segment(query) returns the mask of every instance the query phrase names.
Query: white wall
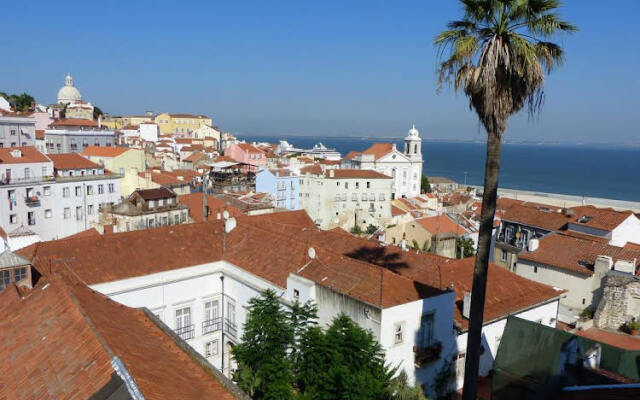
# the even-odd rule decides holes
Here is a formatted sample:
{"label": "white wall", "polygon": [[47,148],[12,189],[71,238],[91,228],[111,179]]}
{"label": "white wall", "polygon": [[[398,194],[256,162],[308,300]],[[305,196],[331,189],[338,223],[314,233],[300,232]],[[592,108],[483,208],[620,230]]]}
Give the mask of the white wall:
{"label": "white wall", "polygon": [[627,219],[612,231],[612,235],[611,240],[609,244],[622,247],[628,242],[636,243],[640,243],[640,220],[634,215],[630,215]]}
{"label": "white wall", "polygon": [[[484,353],[481,355],[479,373],[482,376],[487,376],[492,368],[503,332],[506,325],[507,318],[506,317],[485,325],[482,330],[482,344],[485,349]],[[547,326],[555,328],[559,301],[555,300],[548,303],[539,305],[528,310],[513,315],[520,318],[540,323]],[[466,352],[467,340],[468,333],[464,332],[456,338],[457,348],[459,352]],[[462,388],[463,376],[456,376],[457,384],[455,389],[458,390]]]}

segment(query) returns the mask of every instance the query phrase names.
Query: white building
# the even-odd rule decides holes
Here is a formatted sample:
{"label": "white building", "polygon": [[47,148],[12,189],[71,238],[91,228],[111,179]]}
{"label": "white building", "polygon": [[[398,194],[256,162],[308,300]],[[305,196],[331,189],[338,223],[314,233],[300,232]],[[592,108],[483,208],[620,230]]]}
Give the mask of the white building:
{"label": "white building", "polygon": [[35,127],[36,121],[34,117],[30,115],[19,115],[14,113],[4,112],[0,109],[0,148],[28,146],[33,146],[35,143]]}
{"label": "white building", "polygon": [[76,154],[64,154],[47,156],[39,152],[33,146],[10,149],[0,149],[0,161],[4,167],[0,187],[0,195],[4,200],[0,202],[0,226],[8,233],[23,225],[44,240],[62,238],[90,228],[98,219],[98,209],[102,204],[120,201],[119,175],[104,172],[104,168]]}
{"label": "white building", "polygon": [[348,168],[371,169],[386,175],[393,177],[392,199],[404,197],[414,197],[419,195],[421,191],[421,181],[423,162],[421,150],[421,140],[418,130],[413,126],[404,139],[404,151],[400,152],[393,143],[375,143],[369,148],[362,152],[352,152],[347,155],[343,161],[343,166]]}
{"label": "white building", "polygon": [[115,145],[115,132],[101,126],[101,121],[99,117],[98,122],[84,119],[64,119],[58,120],[51,124],[49,129],[45,129],[45,143],[47,154],[78,153],[83,151],[87,146],[105,146],[107,147]]}
{"label": "white building", "polygon": [[298,191],[300,208],[306,210],[313,221],[323,229],[329,229],[335,227],[351,228],[356,224],[364,229],[370,224],[379,226],[391,218],[391,207],[392,181],[391,177],[372,170],[342,169],[329,169],[323,173],[318,165],[318,173],[301,175]]}
{"label": "white building", "polygon": [[[396,247],[378,247],[375,243],[336,231],[320,231],[304,213],[296,211],[165,227],[143,231],[103,235],[99,242],[90,237],[79,237],[58,242],[47,242],[25,250],[38,270],[49,268],[51,258],[68,260],[65,265],[54,264],[53,268],[68,268],[94,289],[125,305],[148,308],[180,337],[227,375],[234,366],[229,350],[241,339],[249,300],[268,288],[276,291],[285,307],[296,301],[312,300],[318,305],[320,325],[325,326],[340,313],[345,313],[361,326],[369,330],[382,346],[388,363],[406,371],[412,383],[421,384],[431,396],[436,374],[460,356],[465,346],[465,324],[462,312],[455,303],[471,285],[474,265],[463,260],[447,260],[433,255],[402,252]],[[491,270],[485,314],[486,340],[497,345],[504,325],[500,321],[512,313],[553,326],[559,293],[552,288],[524,279],[497,267]],[[495,355],[494,346],[489,345],[483,355],[483,371],[488,371]],[[371,254],[379,254],[384,259],[402,263],[405,267],[392,272],[392,265],[372,260]],[[460,388],[455,375],[449,381],[452,388]],[[363,248],[369,249],[372,253],[358,252]]]}

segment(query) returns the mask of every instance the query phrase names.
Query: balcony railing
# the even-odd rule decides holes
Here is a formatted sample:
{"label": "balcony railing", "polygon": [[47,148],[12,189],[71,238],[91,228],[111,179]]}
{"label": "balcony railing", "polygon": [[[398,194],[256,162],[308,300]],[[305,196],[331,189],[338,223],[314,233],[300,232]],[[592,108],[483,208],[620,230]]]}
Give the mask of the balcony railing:
{"label": "balcony railing", "polygon": [[195,334],[195,328],[194,324],[189,324],[191,325],[186,325],[182,327],[178,328],[175,329],[175,332],[180,338],[184,340],[188,340],[194,338]]}
{"label": "balcony railing", "polygon": [[7,185],[36,183],[45,182],[53,182],[55,177],[51,176],[36,176],[17,178],[11,177],[7,177],[3,175],[0,179],[0,185]]}
{"label": "balcony railing", "polygon": [[28,196],[30,197],[25,197],[25,204],[28,206],[32,207],[39,206],[40,204],[40,200],[38,196]]}
{"label": "balcony railing", "polygon": [[436,361],[440,359],[442,350],[442,346],[441,342],[436,342],[428,346],[420,348],[414,347],[415,358],[414,362],[417,367],[421,367],[432,362]]}
{"label": "balcony railing", "polygon": [[229,334],[234,337],[237,337],[237,327],[235,323],[230,321],[231,320],[227,319],[225,321],[225,329],[224,327],[225,332]]}
{"label": "balcony railing", "polygon": [[212,319],[203,321],[202,324],[202,333],[203,335],[221,330],[222,328],[222,317]]}

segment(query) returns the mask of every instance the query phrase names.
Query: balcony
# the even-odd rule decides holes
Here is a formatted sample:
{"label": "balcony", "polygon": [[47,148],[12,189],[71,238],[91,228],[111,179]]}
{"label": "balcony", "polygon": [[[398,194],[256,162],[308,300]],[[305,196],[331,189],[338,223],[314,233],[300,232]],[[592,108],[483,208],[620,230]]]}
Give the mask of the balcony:
{"label": "balcony", "polygon": [[442,346],[441,342],[436,342],[428,346],[420,348],[414,346],[415,360],[415,365],[419,368],[436,361],[440,359],[441,354],[442,350]]}
{"label": "balcony", "polygon": [[38,196],[33,195],[31,196],[25,197],[25,204],[30,207],[35,207],[40,206],[40,200]]}
{"label": "balcony", "polygon": [[182,327],[178,328],[174,331],[180,338],[184,340],[188,340],[194,338],[195,336],[195,329],[194,324],[189,324],[191,325],[186,325]]}
{"label": "balcony", "polygon": [[222,329],[222,317],[212,319],[203,321],[202,324],[202,335],[218,331]]}
{"label": "balcony", "polygon": [[5,185],[16,185],[37,183],[48,182],[52,182],[55,180],[53,176],[33,176],[20,178],[8,177],[4,175],[0,179],[0,185],[4,186]]}

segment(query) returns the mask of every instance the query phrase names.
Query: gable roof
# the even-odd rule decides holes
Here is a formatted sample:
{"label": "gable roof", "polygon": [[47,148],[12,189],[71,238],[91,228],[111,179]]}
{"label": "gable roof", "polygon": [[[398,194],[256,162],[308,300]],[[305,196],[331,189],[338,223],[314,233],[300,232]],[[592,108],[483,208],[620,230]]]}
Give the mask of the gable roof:
{"label": "gable roof", "polygon": [[439,214],[441,215],[427,217],[416,219],[418,223],[433,235],[445,233],[450,233],[458,236],[468,234],[469,232],[468,230],[454,221],[448,216],[445,214]]}
{"label": "gable roof", "polygon": [[540,228],[551,231],[557,231],[566,226],[568,219],[565,215],[552,209],[541,208],[518,204],[513,204],[504,211],[502,218],[504,220],[520,223],[526,225]]}
{"label": "gable roof", "polygon": [[69,126],[86,127],[93,127],[97,128],[98,124],[96,121],[84,119],[59,119],[50,124],[51,127],[65,127]]}
{"label": "gable roof", "polygon": [[19,266],[30,265],[31,261],[19,255],[14,253],[9,250],[4,250],[0,255],[0,269],[9,268]]}
{"label": "gable roof", "polygon": [[132,149],[127,147],[105,146],[87,146],[81,154],[87,156],[113,157],[116,157]]}
{"label": "gable roof", "polygon": [[636,259],[636,266],[640,265],[640,250],[624,247],[619,247],[607,244],[600,241],[592,240],[561,234],[554,233],[539,239],[539,245],[538,249],[532,252],[523,252],[517,257],[521,260],[525,260],[556,267],[576,273],[589,276],[593,274],[593,269],[596,258],[600,255],[604,255],[612,257],[614,261],[621,260],[631,260]]}
{"label": "gable roof", "polygon": [[64,153],[62,154],[49,154],[48,156],[53,162],[54,168],[58,170],[79,169],[100,169],[104,168],[88,159],[77,153]]}
{"label": "gable roof", "polygon": [[136,189],[133,193],[137,194],[146,201],[162,199],[176,197],[176,195],[173,191],[168,188],[164,187],[158,187],[160,188],[144,189]]}
{"label": "gable roof", "polygon": [[590,205],[572,207],[571,209],[574,213],[572,224],[580,225],[602,230],[609,231],[613,230],[629,217],[634,214],[630,211],[617,211],[611,208],[600,208]]}
{"label": "gable roof", "polygon": [[[49,162],[51,161],[47,156],[39,151],[33,146],[23,146],[25,147],[0,148],[0,164],[11,164],[26,163]],[[21,151],[20,152],[20,157],[15,157],[12,153],[17,150]]]}
{"label": "gable roof", "polygon": [[252,153],[265,154],[265,151],[262,150],[251,144],[247,143],[237,143],[236,146],[248,153]]}
{"label": "gable roof", "polygon": [[23,296],[14,287],[0,294],[0,352],[4,355],[0,360],[0,369],[4,382],[0,391],[3,397],[14,399],[49,398],[87,399],[125,385],[115,369],[122,367],[129,373],[133,383],[145,398],[162,398],[199,399],[203,398],[228,399],[239,398],[241,394],[236,387],[212,369],[205,369],[200,365],[161,328],[147,312],[123,306],[63,274],[56,274]]}
{"label": "gable roof", "polygon": [[393,151],[393,147],[394,147],[392,143],[375,143],[367,149],[360,154],[373,155],[375,160],[379,159]]}

